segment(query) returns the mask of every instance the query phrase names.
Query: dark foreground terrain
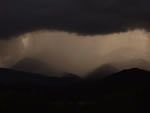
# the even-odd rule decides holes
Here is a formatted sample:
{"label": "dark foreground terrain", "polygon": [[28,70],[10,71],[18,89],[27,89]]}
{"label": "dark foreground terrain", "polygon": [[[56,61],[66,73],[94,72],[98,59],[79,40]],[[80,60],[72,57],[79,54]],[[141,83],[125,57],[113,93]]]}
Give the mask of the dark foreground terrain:
{"label": "dark foreground terrain", "polygon": [[0,112],[3,113],[62,113],[136,113],[146,113],[150,112],[150,106],[149,108],[150,98],[150,72],[138,69],[125,70],[103,79],[81,79],[74,75],[70,74],[66,74],[66,76],[62,78],[48,77],[36,74],[21,72],[5,69],[0,69]]}

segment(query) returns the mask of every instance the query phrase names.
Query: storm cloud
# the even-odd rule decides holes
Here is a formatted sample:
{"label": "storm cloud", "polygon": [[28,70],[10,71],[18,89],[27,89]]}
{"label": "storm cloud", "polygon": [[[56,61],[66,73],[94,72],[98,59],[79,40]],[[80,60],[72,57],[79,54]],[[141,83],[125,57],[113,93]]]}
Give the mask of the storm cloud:
{"label": "storm cloud", "polygon": [[27,32],[31,32],[37,30],[54,30],[70,32],[74,32],[78,34],[87,35],[101,34],[105,34],[117,32],[122,32],[138,28],[143,28],[148,30],[150,25],[150,6],[149,8],[150,0],[0,0],[0,39],[6,39],[9,37],[13,37]]}
{"label": "storm cloud", "polygon": [[123,62],[135,59],[139,59],[150,60],[149,47],[149,33],[148,33],[143,30],[137,30],[133,31],[129,31],[124,33],[118,33],[106,35],[84,36],[81,35],[79,36],[73,33],[71,34],[64,32],[52,32],[48,31],[42,32],[44,31],[38,32],[31,32],[33,33],[27,35],[25,39],[29,41],[25,41],[26,45],[27,45],[26,50],[26,56],[34,58],[40,60],[41,62],[45,62],[48,65],[53,68],[61,71],[62,72],[66,72],[73,73],[77,75],[83,75],[96,69],[104,64],[110,64],[118,62]]}

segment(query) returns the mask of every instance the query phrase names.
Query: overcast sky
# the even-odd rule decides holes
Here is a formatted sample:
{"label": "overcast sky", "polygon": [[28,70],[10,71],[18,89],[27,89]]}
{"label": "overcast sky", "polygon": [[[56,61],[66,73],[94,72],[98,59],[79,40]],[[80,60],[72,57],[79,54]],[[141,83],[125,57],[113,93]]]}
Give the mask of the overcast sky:
{"label": "overcast sky", "polygon": [[2,66],[10,67],[11,66],[22,59],[26,57],[30,57],[38,59],[43,62],[47,64],[51,67],[55,68],[61,71],[69,72],[74,73],[79,75],[83,75],[92,70],[102,65],[103,64],[108,64],[114,62],[122,62],[135,59],[142,59],[149,60],[150,62],[149,45],[150,45],[149,40],[149,33],[143,30],[133,30],[135,31],[130,31],[122,33],[117,33],[105,35],[85,36],[80,35],[80,36],[73,33],[62,32],[44,31],[39,31],[30,33],[26,33],[26,34],[10,40],[4,40],[0,41],[1,45],[1,62]]}
{"label": "overcast sky", "polygon": [[143,29],[149,30],[150,20],[150,15],[149,17],[150,9],[149,5],[150,1],[148,0],[12,0],[0,0],[0,17],[1,15],[0,22],[0,37],[4,39],[21,34],[26,32],[46,29],[58,31],[75,32],[79,34],[87,34],[85,35],[94,34],[105,34],[124,31],[128,31],[128,29],[145,28]]}
{"label": "overcast sky", "polygon": [[70,72],[78,74],[84,74],[97,67],[103,64],[113,62],[119,62],[131,59],[145,59],[149,60],[149,48],[150,43],[149,39],[150,13],[149,0],[12,0],[0,0],[0,42],[1,46],[0,51],[0,67],[9,67],[22,59],[26,57],[31,57],[37,58],[46,63],[58,69],[63,71]]}

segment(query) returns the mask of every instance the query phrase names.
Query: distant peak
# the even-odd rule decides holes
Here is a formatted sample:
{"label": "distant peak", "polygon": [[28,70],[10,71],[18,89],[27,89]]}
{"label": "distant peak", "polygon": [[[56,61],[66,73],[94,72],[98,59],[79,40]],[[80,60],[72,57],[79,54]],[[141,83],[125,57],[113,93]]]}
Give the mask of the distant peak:
{"label": "distant peak", "polygon": [[137,72],[137,71],[144,72],[148,72],[146,70],[138,68],[130,68],[132,69],[127,69],[120,72],[134,72],[132,71]]}

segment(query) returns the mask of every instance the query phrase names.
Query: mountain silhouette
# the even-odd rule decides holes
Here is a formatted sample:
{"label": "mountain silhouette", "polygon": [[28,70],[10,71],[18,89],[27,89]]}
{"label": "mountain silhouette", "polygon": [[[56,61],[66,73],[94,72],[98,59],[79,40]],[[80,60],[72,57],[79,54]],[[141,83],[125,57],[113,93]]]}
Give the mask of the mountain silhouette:
{"label": "mountain silhouette", "polygon": [[45,75],[34,73],[18,71],[10,69],[1,68],[0,71],[0,83],[5,85],[8,86],[12,86],[19,87],[17,86],[21,87],[22,85],[22,87],[26,86],[31,87],[60,87],[60,88],[68,85],[69,83],[70,85],[73,84],[69,81],[67,80],[74,79],[72,80],[77,80],[79,79],[78,76],[71,74],[67,74],[69,73],[64,74],[64,77],[58,77],[54,75],[50,75],[51,77]]}
{"label": "mountain silhouette", "polygon": [[62,79],[63,77],[63,79],[74,80],[79,80],[80,78],[80,77],[74,74],[70,73],[63,73]]}
{"label": "mountain silhouette", "polygon": [[119,72],[119,70],[112,65],[110,64],[105,64],[103,65],[91,72],[86,75],[88,79],[101,79],[101,78],[109,76],[117,72]]}
{"label": "mountain silhouette", "polygon": [[64,77],[48,77],[43,75],[26,72],[16,71],[9,69],[0,69],[0,111],[3,113],[8,113],[12,112],[17,113],[25,113],[31,111],[37,113],[50,113],[48,112],[57,113],[99,113],[125,113],[129,112],[136,113],[143,113],[150,112],[149,106],[150,98],[150,71],[145,71],[141,69],[135,68],[134,69],[124,70],[120,72],[114,74],[101,79],[87,79],[89,78],[83,79],[79,78],[75,75],[69,74]]}
{"label": "mountain silhouette", "polygon": [[122,70],[123,69],[139,68],[142,69],[146,70],[150,70],[150,62],[144,59],[132,59],[134,60],[129,60],[120,62],[116,62],[110,63],[113,65],[117,68]]}
{"label": "mountain silhouette", "polygon": [[62,73],[61,73],[57,71],[51,67],[49,66],[45,63],[33,58],[25,58],[23,59],[15,64],[15,66],[14,64],[11,68],[15,70],[27,72],[37,73],[45,75],[53,76],[53,75],[57,76],[61,76]]}

